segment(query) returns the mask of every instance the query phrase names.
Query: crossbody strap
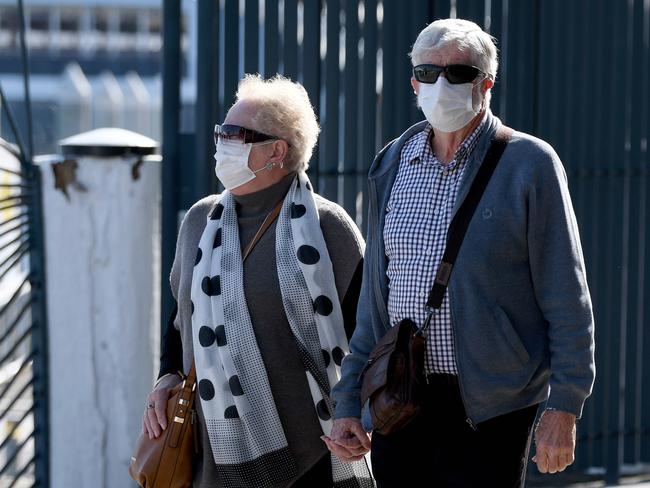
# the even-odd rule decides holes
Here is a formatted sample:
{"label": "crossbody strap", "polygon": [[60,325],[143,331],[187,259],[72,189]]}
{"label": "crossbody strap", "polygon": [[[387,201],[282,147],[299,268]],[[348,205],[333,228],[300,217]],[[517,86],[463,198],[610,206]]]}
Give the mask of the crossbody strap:
{"label": "crossbody strap", "polygon": [[284,201],[283,197],[276,205],[272,211],[268,214],[262,223],[260,227],[251,241],[244,251],[243,254],[242,261],[245,261],[255,246],[259,241],[264,234],[276,219],[280,212]]}
{"label": "crossbody strap", "polygon": [[192,384],[196,382],[196,372],[195,363],[193,360],[191,368],[186,378],[184,379],[186,379],[188,383]]}
{"label": "crossbody strap", "polygon": [[466,197],[459,208],[450,225],[447,234],[447,242],[443,257],[439,265],[433,287],[430,291],[426,305],[431,309],[423,326],[421,332],[428,328],[433,311],[440,309],[458,253],[470,222],[495,169],[514,131],[510,128],[501,126],[496,133]]}

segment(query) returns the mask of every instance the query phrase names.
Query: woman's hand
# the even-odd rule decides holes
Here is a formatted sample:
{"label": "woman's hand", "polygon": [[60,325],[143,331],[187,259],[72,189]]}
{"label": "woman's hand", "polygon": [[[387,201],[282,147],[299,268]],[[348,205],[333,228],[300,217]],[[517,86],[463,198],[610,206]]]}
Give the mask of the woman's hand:
{"label": "woman's hand", "polygon": [[333,426],[329,437],[325,435],[320,437],[326,444],[329,450],[335,454],[342,462],[351,462],[361,460],[371,447],[371,437],[363,428],[360,419],[355,417],[348,417],[334,420]]}
{"label": "woman's hand", "polygon": [[181,377],[177,374],[169,374],[161,379],[152,392],[148,395],[143,418],[143,431],[151,439],[159,437],[167,426],[167,418],[166,409],[171,390],[182,381]]}

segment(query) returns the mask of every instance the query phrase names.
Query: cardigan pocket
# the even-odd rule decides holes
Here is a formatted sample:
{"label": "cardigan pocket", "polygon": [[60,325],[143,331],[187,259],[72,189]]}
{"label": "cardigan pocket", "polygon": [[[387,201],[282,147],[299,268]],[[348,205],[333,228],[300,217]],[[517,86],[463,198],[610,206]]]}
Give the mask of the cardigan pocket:
{"label": "cardigan pocket", "polygon": [[514,327],[510,319],[505,311],[502,307],[495,303],[492,308],[492,312],[498,327],[502,334],[504,339],[509,347],[516,355],[518,359],[522,364],[526,364],[530,360],[530,356],[526,348]]}

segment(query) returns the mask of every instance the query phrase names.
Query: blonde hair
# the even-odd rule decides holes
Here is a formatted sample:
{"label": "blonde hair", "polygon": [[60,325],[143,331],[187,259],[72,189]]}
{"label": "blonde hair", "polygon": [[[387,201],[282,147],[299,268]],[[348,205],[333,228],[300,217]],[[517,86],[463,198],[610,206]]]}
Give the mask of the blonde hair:
{"label": "blonde hair", "polygon": [[239,83],[235,101],[249,101],[255,104],[256,110],[251,121],[251,128],[287,141],[289,146],[284,163],[289,170],[306,171],[320,131],[317,119],[305,88],[301,84],[277,74],[271,79],[264,80],[259,74],[247,74]]}

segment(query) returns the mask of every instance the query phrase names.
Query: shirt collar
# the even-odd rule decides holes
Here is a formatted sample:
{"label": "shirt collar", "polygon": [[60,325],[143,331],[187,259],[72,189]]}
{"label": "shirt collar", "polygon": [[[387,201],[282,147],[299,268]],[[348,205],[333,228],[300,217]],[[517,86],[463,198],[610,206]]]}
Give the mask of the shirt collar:
{"label": "shirt collar", "polygon": [[487,110],[486,110],[480,123],[463,141],[457,150],[451,162],[447,165],[443,165],[438,160],[432,150],[431,144],[429,142],[433,137],[433,129],[431,125],[427,124],[424,130],[420,132],[417,136],[416,148],[410,161],[411,164],[426,162],[443,167],[450,171],[461,161],[467,159],[475,147],[479,137],[487,125]]}

